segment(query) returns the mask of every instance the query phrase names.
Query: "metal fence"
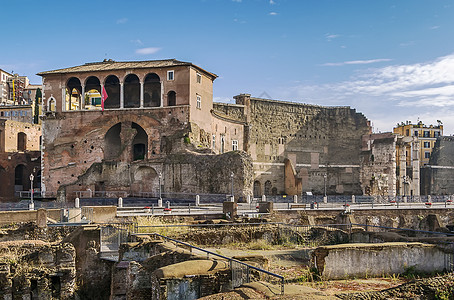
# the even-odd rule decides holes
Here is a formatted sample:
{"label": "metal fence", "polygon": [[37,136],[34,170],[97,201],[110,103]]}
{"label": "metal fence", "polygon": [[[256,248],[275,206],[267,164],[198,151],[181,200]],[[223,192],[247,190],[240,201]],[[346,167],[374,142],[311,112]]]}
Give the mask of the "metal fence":
{"label": "metal fence", "polygon": [[[22,200],[18,202],[12,202],[0,203],[0,211],[7,211],[24,210],[28,210],[29,208],[30,200]],[[68,203],[53,201],[36,201],[35,199],[34,204],[34,208],[37,209],[41,208],[52,209],[57,209],[66,208],[71,206],[73,206]]]}
{"label": "metal fence", "polygon": [[118,261],[118,253],[120,245],[124,243],[128,242],[128,240],[130,229],[130,224],[111,224],[100,227],[100,256],[105,259],[109,259],[114,261]]}

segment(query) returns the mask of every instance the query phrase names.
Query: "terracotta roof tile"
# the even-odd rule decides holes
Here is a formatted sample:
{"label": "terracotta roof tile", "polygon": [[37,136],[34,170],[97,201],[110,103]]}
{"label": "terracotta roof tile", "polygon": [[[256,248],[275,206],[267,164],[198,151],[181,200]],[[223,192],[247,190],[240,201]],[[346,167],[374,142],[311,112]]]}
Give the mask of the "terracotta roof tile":
{"label": "terracotta roof tile", "polygon": [[113,70],[130,69],[156,68],[178,66],[192,66],[204,72],[213,77],[213,81],[218,75],[207,71],[189,62],[185,62],[179,61],[175,59],[168,59],[166,60],[136,61],[120,62],[110,60],[106,60],[102,62],[87,63],[83,65],[72,67],[48,71],[41,72],[36,75],[40,76],[52,74],[77,73],[80,72],[107,71]]}

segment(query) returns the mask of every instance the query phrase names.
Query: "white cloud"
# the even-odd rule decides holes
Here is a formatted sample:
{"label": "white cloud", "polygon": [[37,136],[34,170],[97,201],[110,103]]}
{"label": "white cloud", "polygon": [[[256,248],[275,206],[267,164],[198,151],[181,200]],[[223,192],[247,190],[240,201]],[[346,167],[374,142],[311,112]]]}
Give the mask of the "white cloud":
{"label": "white cloud", "polygon": [[327,33],[326,35],[325,33],[325,37],[327,41],[330,41],[336,38],[338,38],[342,35],[336,34],[331,34]]}
{"label": "white cloud", "polygon": [[268,14],[274,16],[278,14],[277,12],[271,12]]}
{"label": "white cloud", "polygon": [[440,28],[440,26],[436,25],[429,28],[432,30],[435,30]]}
{"label": "white cloud", "polygon": [[323,66],[335,66],[354,65],[369,64],[383,62],[391,61],[391,59],[372,59],[370,60],[359,60],[349,61],[334,63],[325,63],[321,65]]}
{"label": "white cloud", "polygon": [[234,2],[241,3],[243,1],[241,0],[231,0]]}
{"label": "white cloud", "polygon": [[272,5],[276,4],[275,1],[271,0],[269,2],[270,5]]}
{"label": "white cloud", "polygon": [[143,42],[139,39],[134,39],[136,40],[132,40],[129,42],[139,45],[143,45]]}
{"label": "white cloud", "polygon": [[126,18],[122,18],[120,19],[119,19],[115,22],[118,24],[124,24],[129,20]]}
{"label": "white cloud", "polygon": [[[324,105],[349,105],[363,113],[383,131],[391,131],[395,123],[407,120],[416,121],[417,116],[427,124],[435,124],[437,119],[443,120],[445,124],[445,134],[452,134],[454,130],[454,74],[454,53],[431,61],[421,63],[398,65],[392,65],[380,68],[370,68],[362,71],[356,70],[358,75],[352,76],[347,80],[335,83],[316,85],[296,85],[281,94],[285,96],[298,99],[305,99],[301,102],[309,102]],[[368,61],[351,61],[350,64],[371,62],[376,60]]]}
{"label": "white cloud", "polygon": [[147,47],[149,48],[144,48],[138,49],[134,52],[137,54],[145,55],[152,54],[153,54],[159,51],[162,48],[152,47]]}

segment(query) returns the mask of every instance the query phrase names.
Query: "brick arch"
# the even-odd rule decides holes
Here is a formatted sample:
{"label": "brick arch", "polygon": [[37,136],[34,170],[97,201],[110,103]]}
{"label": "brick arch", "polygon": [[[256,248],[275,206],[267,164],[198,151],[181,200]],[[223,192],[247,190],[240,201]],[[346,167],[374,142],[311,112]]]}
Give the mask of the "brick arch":
{"label": "brick arch", "polygon": [[[152,146],[153,144],[158,145],[160,144],[159,141],[161,139],[161,135],[158,129],[161,124],[155,119],[148,117],[141,118],[135,119],[130,116],[123,114],[115,116],[117,117],[105,119],[104,125],[101,132],[102,134],[102,138],[104,138],[110,129],[120,123],[131,123],[131,126],[134,128],[133,124],[137,124],[139,126],[144,130],[147,137],[147,141],[145,149],[147,154],[144,156],[148,158],[152,155],[159,153],[159,146],[155,150]],[[92,127],[99,126],[99,122],[100,123],[98,118],[97,124],[88,125]],[[104,154],[106,155],[106,149],[103,149]],[[98,138],[99,131],[97,131],[96,135]],[[108,155],[108,156],[112,158],[112,155]],[[133,156],[130,157],[133,159]],[[158,141],[158,143],[155,142]],[[139,144],[139,142],[136,143]]]}

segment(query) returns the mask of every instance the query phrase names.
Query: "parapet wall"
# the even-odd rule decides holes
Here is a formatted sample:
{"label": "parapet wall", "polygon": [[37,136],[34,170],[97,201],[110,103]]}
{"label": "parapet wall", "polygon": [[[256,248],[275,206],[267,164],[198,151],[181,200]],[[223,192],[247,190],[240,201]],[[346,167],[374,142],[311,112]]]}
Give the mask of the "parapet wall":
{"label": "parapet wall", "polygon": [[386,275],[401,274],[410,269],[419,272],[429,273],[434,272],[441,272],[451,267],[446,263],[452,260],[452,253],[446,253],[434,245],[430,245],[421,243],[384,243],[380,244],[346,244],[320,247],[315,250],[313,254],[313,259],[316,267],[325,279],[340,279],[352,277],[382,276]]}

